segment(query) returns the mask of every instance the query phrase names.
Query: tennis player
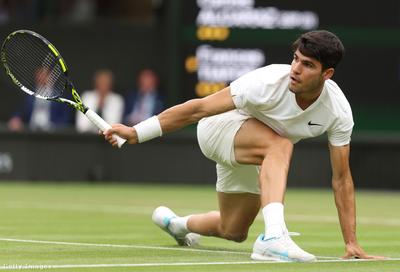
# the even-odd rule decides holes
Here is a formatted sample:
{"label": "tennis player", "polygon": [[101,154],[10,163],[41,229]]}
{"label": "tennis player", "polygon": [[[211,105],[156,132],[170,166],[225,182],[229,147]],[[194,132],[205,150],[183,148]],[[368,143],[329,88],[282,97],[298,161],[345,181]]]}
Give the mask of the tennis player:
{"label": "tennis player", "polygon": [[112,137],[113,133],[125,138],[132,144],[141,143],[199,121],[197,132],[200,147],[205,156],[216,162],[217,180],[216,188],[218,195],[220,210],[180,217],[166,207],[158,207],[153,214],[153,221],[178,241],[179,245],[189,245],[197,243],[198,235],[213,236],[241,242],[247,238],[248,231],[261,207],[265,223],[265,233],[261,234],[255,241],[251,258],[255,260],[266,260],[310,262],[316,260],[316,257],[297,246],[290,236],[284,220],[284,199],[288,172],[294,144],[302,139],[319,136],[327,131],[333,176],[332,183],[340,223],[345,245],[345,258],[383,258],[378,256],[367,255],[357,242],[356,231],[356,214],[354,188],[349,163],[350,141],[353,125],[351,108],[345,96],[339,87],[331,78],[344,53],[344,48],[338,37],[325,30],[306,32],[293,43],[293,60],[291,65],[270,65],[248,73],[231,83],[229,87],[202,99],[194,99],[173,107],[132,127],[117,124],[104,133],[106,139],[115,147],[117,143]]}

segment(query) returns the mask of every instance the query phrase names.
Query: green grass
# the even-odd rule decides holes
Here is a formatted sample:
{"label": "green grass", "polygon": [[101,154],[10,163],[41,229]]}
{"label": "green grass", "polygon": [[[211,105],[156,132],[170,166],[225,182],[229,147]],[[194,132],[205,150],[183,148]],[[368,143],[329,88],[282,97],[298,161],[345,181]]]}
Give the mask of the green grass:
{"label": "green grass", "polygon": [[[202,238],[200,249],[209,251],[199,251],[179,250],[172,239],[159,230],[151,221],[152,210],[159,205],[171,206],[178,214],[185,214],[208,211],[217,208],[216,194],[211,186],[118,185],[114,184],[75,184],[1,182],[0,190],[0,268],[5,265],[69,265],[92,264],[125,264],[201,262],[248,262],[253,242],[258,234],[263,231],[263,221],[258,217],[250,231],[248,240],[240,244],[214,238]],[[290,231],[302,232],[302,236],[295,238],[299,245],[318,256],[342,256],[344,249],[332,194],[329,190],[307,190],[289,189],[286,199],[286,218]],[[358,219],[358,236],[360,242],[368,253],[396,258],[400,258],[400,219],[398,209],[400,205],[400,193],[362,191],[357,193]],[[375,261],[371,262],[346,262],[301,264],[297,263],[230,264],[208,265],[131,267],[77,268],[50,269],[45,271],[217,271],[393,271],[400,268],[400,261]],[[143,248],[60,244],[45,244],[10,241],[5,241],[4,238],[44,241],[143,246]]]}

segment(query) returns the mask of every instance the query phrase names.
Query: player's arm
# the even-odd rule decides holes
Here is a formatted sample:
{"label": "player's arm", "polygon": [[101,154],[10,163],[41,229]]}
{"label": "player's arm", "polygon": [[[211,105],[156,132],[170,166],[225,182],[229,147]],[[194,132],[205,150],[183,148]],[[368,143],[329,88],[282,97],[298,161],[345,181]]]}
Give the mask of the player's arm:
{"label": "player's arm", "polygon": [[116,145],[116,141],[110,136],[114,133],[123,138],[127,139],[128,143],[134,144],[148,140],[169,132],[171,132],[196,122],[205,117],[214,115],[234,109],[235,107],[230,90],[230,86],[218,92],[203,98],[193,99],[181,104],[172,107],[164,111],[157,116],[148,119],[132,127],[128,127],[121,124],[112,125],[112,129],[107,130],[104,134],[106,139],[114,146]]}
{"label": "player's arm", "polygon": [[340,146],[336,146],[330,145],[330,156],[332,168],[332,184],[335,200],[342,232],[345,244],[345,253],[344,258],[356,258],[369,259],[382,258],[384,257],[367,255],[360,246],[357,241],[356,232],[356,216],[355,197],[353,181],[349,164],[350,145]]}
{"label": "player's arm", "polygon": [[228,111],[234,109],[235,107],[231,96],[230,87],[228,87],[212,95],[199,99],[193,99],[186,102],[182,104],[177,105],[166,110],[160,114],[158,116],[161,126],[163,132],[167,133],[178,129],[193,123],[197,122],[201,119],[205,117],[214,115]]}

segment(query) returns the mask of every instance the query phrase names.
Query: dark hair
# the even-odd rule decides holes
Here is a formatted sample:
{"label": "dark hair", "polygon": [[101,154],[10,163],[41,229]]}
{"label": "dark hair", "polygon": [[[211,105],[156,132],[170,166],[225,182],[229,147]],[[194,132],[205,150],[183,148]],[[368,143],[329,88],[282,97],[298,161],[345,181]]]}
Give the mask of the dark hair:
{"label": "dark hair", "polygon": [[328,68],[335,68],[341,60],[344,54],[345,49],[342,43],[338,37],[334,34],[328,31],[324,30],[317,30],[308,32],[302,35],[292,44],[292,49],[294,53],[297,49],[305,56],[313,58],[317,60],[321,63],[324,70]]}

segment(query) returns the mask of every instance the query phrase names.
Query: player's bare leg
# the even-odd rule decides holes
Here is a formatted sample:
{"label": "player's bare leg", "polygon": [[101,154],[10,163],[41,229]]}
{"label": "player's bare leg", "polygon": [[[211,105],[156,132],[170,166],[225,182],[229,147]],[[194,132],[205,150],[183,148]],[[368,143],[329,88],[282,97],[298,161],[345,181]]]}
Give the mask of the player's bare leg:
{"label": "player's bare leg", "polygon": [[[243,124],[235,136],[234,143],[235,157],[236,161],[242,164],[262,165],[260,174],[261,194],[261,205],[263,207],[272,202],[282,203],[284,196],[286,185],[286,177],[288,172],[289,164],[292,152],[292,144],[286,139],[278,135],[270,128],[255,119],[248,119]],[[236,194],[222,193],[218,193],[220,211],[212,211],[208,213],[192,215],[189,217],[171,221],[170,229],[181,235],[185,234],[189,232],[193,232],[208,236],[214,236],[238,241],[242,241],[247,235],[248,228],[252,223],[260,208],[260,196],[255,194],[243,193]],[[283,211],[282,213],[282,223],[283,221]]]}
{"label": "player's bare leg", "polygon": [[236,161],[242,164],[246,164],[261,165],[261,169],[259,177],[261,193],[261,205],[263,207],[272,202],[279,202],[283,204],[286,187],[287,177],[293,148],[293,144],[289,140],[278,135],[270,128],[256,119],[250,119],[245,121],[236,135],[234,144],[235,146],[235,155]]}
{"label": "player's bare leg", "polygon": [[202,214],[196,214],[184,217],[179,217],[166,207],[158,207],[153,214],[153,221],[164,230],[177,240],[178,244],[183,245],[192,245],[197,243],[197,237],[190,234],[194,233],[206,236],[214,236],[238,242],[244,241],[247,237],[249,228],[257,215],[260,208],[260,197],[258,194],[240,193],[231,194],[219,192],[218,197],[220,211],[213,211]]}
{"label": "player's bare leg", "polygon": [[199,214],[190,216],[187,225],[188,230],[206,236],[214,236],[238,242],[242,242],[246,239],[249,228],[257,215],[260,208],[260,198],[258,194],[244,193],[239,193],[235,194],[218,192],[218,196],[220,211],[214,211],[204,214]]}
{"label": "player's bare leg", "polygon": [[[255,119],[247,119],[243,124],[237,133],[234,140],[235,159],[238,163],[243,164],[261,165],[260,179],[261,195],[261,205],[263,207],[270,203],[283,203],[284,195],[286,187],[286,181],[292,150],[292,145],[290,141],[278,135],[270,128]],[[191,216],[187,223],[188,230],[204,235],[221,237],[233,240],[242,241],[247,235],[248,230],[259,210],[260,206],[260,196],[253,194],[235,194],[219,193],[220,212],[215,211],[205,214]],[[283,221],[283,212],[282,214],[282,223]]]}
{"label": "player's bare leg", "polygon": [[[219,193],[220,212],[213,211],[205,214],[193,215],[175,220],[170,220],[172,224],[168,224],[169,229],[176,233],[186,234],[192,232],[224,238],[236,241],[243,241],[247,236],[248,230],[259,210],[260,204],[263,209],[263,214],[266,225],[266,233],[258,238],[254,247],[252,258],[295,261],[313,261],[315,257],[299,248],[290,238],[284,221],[283,206],[288,171],[292,154],[293,146],[289,140],[278,135],[269,127],[255,119],[247,119],[237,133],[234,140],[235,158],[238,163],[242,164],[261,165],[259,177],[261,196],[252,194],[237,194]],[[270,249],[273,254],[269,255]]]}
{"label": "player's bare leg", "polygon": [[277,134],[269,127],[255,119],[248,119],[242,126],[236,135],[235,140],[235,157],[237,161],[242,164],[252,164],[261,165],[259,180],[261,192],[261,205],[265,223],[265,233],[259,236],[254,245],[252,258],[258,260],[313,261],[316,257],[301,249],[293,242],[289,236],[284,219],[284,208],[283,204],[286,188],[287,178],[293,147],[292,143],[287,139],[282,137]]}

